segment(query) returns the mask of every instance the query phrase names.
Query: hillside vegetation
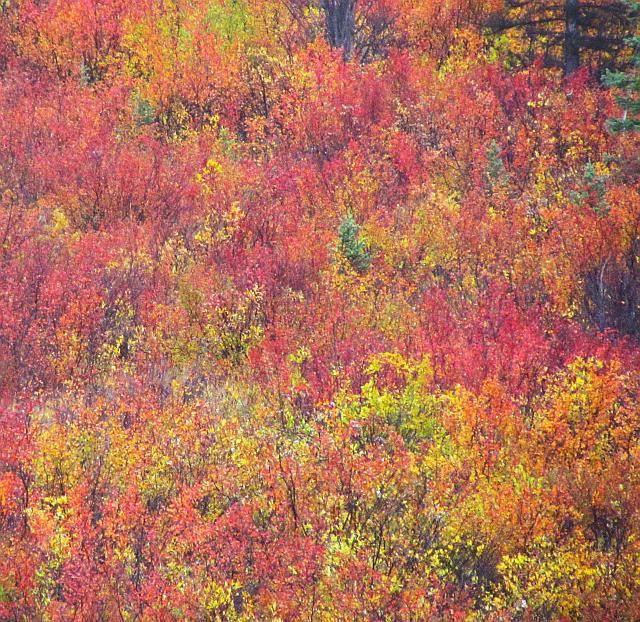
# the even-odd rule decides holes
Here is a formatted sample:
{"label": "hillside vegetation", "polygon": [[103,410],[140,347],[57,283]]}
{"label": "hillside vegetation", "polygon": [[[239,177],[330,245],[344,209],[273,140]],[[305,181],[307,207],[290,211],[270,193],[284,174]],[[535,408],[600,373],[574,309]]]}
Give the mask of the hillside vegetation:
{"label": "hillside vegetation", "polygon": [[640,68],[637,3],[601,0],[0,0],[0,622],[637,622],[640,618]]}

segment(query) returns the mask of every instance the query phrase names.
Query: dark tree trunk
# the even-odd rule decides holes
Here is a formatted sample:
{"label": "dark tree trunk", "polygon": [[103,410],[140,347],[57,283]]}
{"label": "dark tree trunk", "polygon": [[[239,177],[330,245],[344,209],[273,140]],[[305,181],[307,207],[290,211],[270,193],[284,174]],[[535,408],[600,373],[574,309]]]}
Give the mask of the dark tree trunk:
{"label": "dark tree trunk", "polygon": [[322,0],[322,8],[325,14],[327,38],[330,45],[334,48],[342,48],[345,61],[349,61],[352,55],[355,26],[355,12],[357,0]]}
{"label": "dark tree trunk", "polygon": [[563,66],[564,64],[564,74],[568,76],[575,72],[580,66],[580,41],[579,18],[580,3],[579,0],[565,0],[565,4],[564,8],[565,18],[564,53]]}

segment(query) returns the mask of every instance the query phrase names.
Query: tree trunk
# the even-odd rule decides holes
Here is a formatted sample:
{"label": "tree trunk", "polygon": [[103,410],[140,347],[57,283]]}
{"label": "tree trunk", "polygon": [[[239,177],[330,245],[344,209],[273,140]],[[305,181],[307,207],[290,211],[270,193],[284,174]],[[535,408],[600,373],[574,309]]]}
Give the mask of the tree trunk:
{"label": "tree trunk", "polygon": [[352,55],[355,24],[355,10],[357,0],[322,0],[322,8],[325,14],[327,39],[332,48],[342,48],[344,60],[349,61]]}
{"label": "tree trunk", "polygon": [[564,52],[563,64],[565,77],[575,72],[580,66],[580,47],[579,12],[580,4],[579,0],[565,0],[565,9],[564,7],[565,19]]}

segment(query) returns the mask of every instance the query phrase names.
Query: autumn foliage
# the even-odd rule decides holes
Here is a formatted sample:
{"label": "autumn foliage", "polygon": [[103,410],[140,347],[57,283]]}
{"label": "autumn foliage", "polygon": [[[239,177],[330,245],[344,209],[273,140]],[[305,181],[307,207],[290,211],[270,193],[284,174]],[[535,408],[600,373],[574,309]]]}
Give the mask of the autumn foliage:
{"label": "autumn foliage", "polygon": [[0,621],[435,622],[636,622],[640,616],[640,148],[635,131],[611,132],[611,120],[638,111],[631,96],[602,83],[604,70],[615,70],[609,86],[631,89],[638,72],[626,39],[638,30],[633,3],[450,0],[0,0]]}

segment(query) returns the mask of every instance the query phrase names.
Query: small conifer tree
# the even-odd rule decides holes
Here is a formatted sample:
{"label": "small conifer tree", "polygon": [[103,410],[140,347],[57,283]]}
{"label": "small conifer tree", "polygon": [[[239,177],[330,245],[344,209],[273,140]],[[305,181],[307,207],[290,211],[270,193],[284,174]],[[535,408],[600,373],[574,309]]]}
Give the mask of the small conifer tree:
{"label": "small conifer tree", "polygon": [[[608,124],[609,129],[614,133],[620,133],[636,131],[640,131],[640,36],[636,35],[628,39],[627,42],[633,50],[632,68],[628,71],[608,71],[603,77],[604,84],[617,91],[615,98],[623,113],[621,118],[609,119]],[[632,13],[637,16],[640,12],[640,2],[625,0]]]}
{"label": "small conifer tree", "polygon": [[352,267],[356,271],[361,274],[366,272],[370,266],[372,259],[370,252],[365,242],[360,235],[360,228],[351,213],[348,213],[341,223],[338,231],[339,237],[338,252],[342,254]]}

